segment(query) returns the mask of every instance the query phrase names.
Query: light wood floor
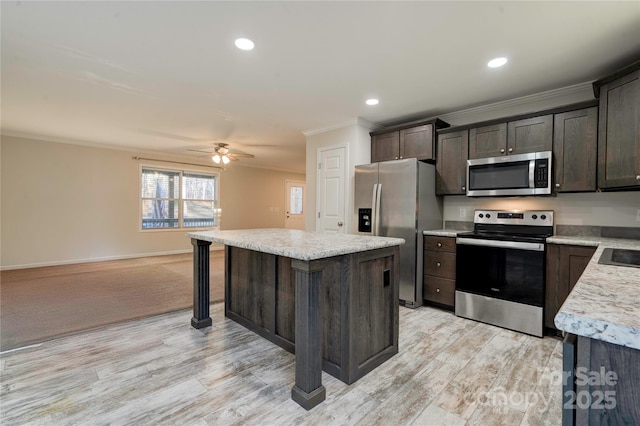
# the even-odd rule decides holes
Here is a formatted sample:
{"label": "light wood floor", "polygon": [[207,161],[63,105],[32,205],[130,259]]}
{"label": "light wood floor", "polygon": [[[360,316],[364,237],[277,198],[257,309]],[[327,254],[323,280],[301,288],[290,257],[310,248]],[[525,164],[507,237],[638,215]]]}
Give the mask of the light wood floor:
{"label": "light wood floor", "polygon": [[294,356],[224,317],[222,303],[212,305],[213,327],[199,331],[189,326],[191,311],[182,311],[113,325],[43,343],[39,346],[2,354],[0,358],[1,383],[0,404],[0,423],[4,425],[31,424],[128,424],[211,425],[250,424],[287,425],[291,424],[336,425],[346,424],[417,425],[559,425],[561,413],[561,386],[558,378],[562,368],[560,339],[537,338],[456,317],[452,313],[425,307],[413,310],[400,307],[400,353],[350,387],[323,372],[323,380],[327,393],[327,400],[308,413],[289,398],[294,379]]}

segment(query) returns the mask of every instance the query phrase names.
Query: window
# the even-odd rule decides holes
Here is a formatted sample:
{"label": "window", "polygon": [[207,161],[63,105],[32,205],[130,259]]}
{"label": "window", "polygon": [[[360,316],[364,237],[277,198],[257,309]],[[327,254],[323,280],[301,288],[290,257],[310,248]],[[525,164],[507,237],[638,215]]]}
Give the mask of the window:
{"label": "window", "polygon": [[141,171],[141,229],[173,229],[201,227],[217,227],[219,219],[218,198],[218,176],[214,174],[169,170],[165,170],[143,167]]}

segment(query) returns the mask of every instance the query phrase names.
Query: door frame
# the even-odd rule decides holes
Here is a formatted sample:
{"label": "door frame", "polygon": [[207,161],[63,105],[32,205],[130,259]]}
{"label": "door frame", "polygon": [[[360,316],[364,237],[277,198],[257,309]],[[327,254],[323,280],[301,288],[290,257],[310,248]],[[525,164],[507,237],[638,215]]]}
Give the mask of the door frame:
{"label": "door frame", "polygon": [[284,190],[285,194],[285,229],[289,229],[286,227],[287,221],[286,216],[290,214],[287,210],[287,206],[289,205],[290,199],[290,194],[287,190],[289,184],[294,184],[295,186],[299,186],[303,187],[303,203],[302,207],[303,211],[302,215],[303,217],[302,221],[303,225],[306,223],[307,206],[306,199],[307,194],[306,183],[305,181],[288,179],[285,179],[285,186]]}
{"label": "door frame", "polygon": [[320,208],[322,196],[321,189],[322,183],[320,178],[320,164],[322,153],[326,151],[330,151],[336,149],[343,148],[345,153],[344,164],[344,176],[343,191],[342,195],[344,199],[344,234],[349,232],[351,224],[351,215],[347,214],[349,207],[349,203],[353,200],[347,195],[350,187],[349,183],[351,178],[351,174],[349,174],[349,143],[340,143],[338,144],[330,145],[318,147],[316,151],[316,205],[314,214],[315,216],[315,231],[320,232]]}

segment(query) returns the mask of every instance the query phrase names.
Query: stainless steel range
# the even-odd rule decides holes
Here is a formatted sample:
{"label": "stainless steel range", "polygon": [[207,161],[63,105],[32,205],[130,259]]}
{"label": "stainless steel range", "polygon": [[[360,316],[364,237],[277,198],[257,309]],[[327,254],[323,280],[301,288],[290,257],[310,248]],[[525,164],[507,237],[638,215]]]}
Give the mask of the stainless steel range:
{"label": "stainless steel range", "polygon": [[455,305],[455,315],[484,322],[541,337],[543,336],[543,311],[545,292],[546,248],[546,238],[553,235],[553,211],[512,211],[476,210],[474,214],[474,231],[457,235],[457,259]]}

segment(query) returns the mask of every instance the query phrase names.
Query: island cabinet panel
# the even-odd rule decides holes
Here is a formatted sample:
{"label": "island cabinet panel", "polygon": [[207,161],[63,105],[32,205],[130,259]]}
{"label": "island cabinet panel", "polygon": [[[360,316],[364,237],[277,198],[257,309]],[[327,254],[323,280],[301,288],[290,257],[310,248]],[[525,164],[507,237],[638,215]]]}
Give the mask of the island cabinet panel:
{"label": "island cabinet panel", "polygon": [[[323,370],[350,385],[398,352],[398,302],[399,293],[398,247],[393,247],[328,258],[312,262],[321,270],[320,298],[322,329],[322,346]],[[225,277],[225,315],[290,352],[295,352],[295,276],[291,258],[227,246],[225,263],[227,273]],[[238,301],[241,297],[248,301]],[[257,311],[249,312],[250,307]]]}
{"label": "island cabinet panel", "polygon": [[276,260],[274,256],[265,253],[253,252],[246,250],[227,250],[230,266],[227,270],[231,281],[244,283],[244,285],[230,287],[230,292],[225,295],[225,300],[230,310],[268,332],[273,332],[272,311],[274,305]]}
{"label": "island cabinet panel", "polygon": [[554,137],[553,146],[555,177],[555,192],[571,192],[596,191],[597,129],[597,121],[598,113],[595,107],[556,114],[554,118]]}
{"label": "island cabinet panel", "polygon": [[545,115],[531,118],[508,122],[507,139],[507,154],[512,155],[552,150],[553,136],[553,115]]}
{"label": "island cabinet panel", "polygon": [[437,135],[436,187],[436,195],[454,195],[458,194],[462,195],[466,194],[466,171],[468,155],[468,130],[441,134]]}
{"label": "island cabinet panel", "polygon": [[507,123],[501,123],[492,125],[469,129],[469,150],[468,155],[470,159],[494,157],[505,155],[505,150],[507,138]]}
{"label": "island cabinet panel", "polygon": [[563,376],[569,379],[563,385],[563,403],[562,424],[603,426],[608,425],[640,425],[640,350],[585,337],[568,334],[563,345]]}
{"label": "island cabinet panel", "polygon": [[547,244],[546,271],[545,310],[544,308],[545,327],[556,329],[553,319],[586,268],[591,258],[595,252],[596,248],[592,247],[576,246],[553,244]]}
{"label": "island cabinet panel", "polygon": [[383,258],[363,261],[358,263],[359,273],[359,283],[353,288],[354,292],[351,297],[355,299],[353,316],[354,328],[356,339],[354,343],[355,357],[358,367],[362,367],[366,362],[394,344],[393,325],[395,308],[393,287],[391,283],[393,279],[390,274],[394,271],[393,260],[392,256]]}

